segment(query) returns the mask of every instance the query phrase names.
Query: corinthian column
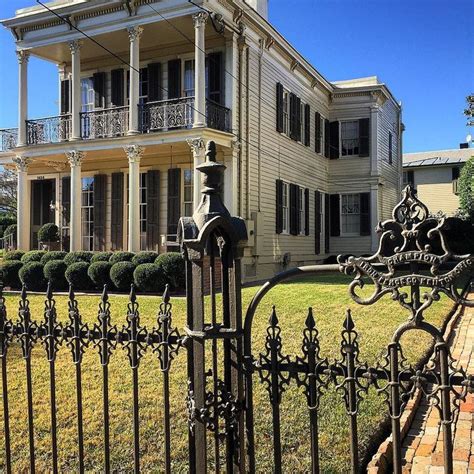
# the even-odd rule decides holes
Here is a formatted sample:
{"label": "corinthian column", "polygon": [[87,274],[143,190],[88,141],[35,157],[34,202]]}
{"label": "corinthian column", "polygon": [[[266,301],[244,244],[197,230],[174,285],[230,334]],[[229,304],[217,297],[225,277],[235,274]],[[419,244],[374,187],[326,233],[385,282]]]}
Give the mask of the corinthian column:
{"label": "corinthian column", "polygon": [[205,26],[208,14],[204,12],[200,12],[193,15],[193,19],[195,31],[195,91],[194,114],[193,127],[206,127],[206,108],[205,85]]}
{"label": "corinthian column", "polygon": [[81,214],[81,203],[82,191],[81,172],[82,162],[84,158],[84,152],[74,150],[65,153],[70,165],[71,175],[70,190],[71,194],[70,199],[70,226],[69,230],[70,236],[70,251],[78,251],[82,249],[82,237]]}
{"label": "corinthian column", "polygon": [[16,166],[17,174],[17,249],[26,251],[29,250],[30,236],[30,217],[29,194],[27,183],[27,172],[30,161],[27,157],[18,157],[12,158]]}
{"label": "corinthian column", "polygon": [[80,52],[82,45],[82,40],[75,40],[68,43],[71,52],[72,74],[72,109],[71,107],[72,115],[72,139],[76,140],[81,138],[80,116],[81,108],[81,75]]}
{"label": "corinthian column", "polygon": [[130,41],[130,70],[129,99],[130,97],[129,106],[129,129],[128,134],[131,135],[139,133],[139,110],[138,106],[139,98],[139,50],[139,40],[143,31],[143,28],[139,26],[135,26],[128,28],[128,32]]}
{"label": "corinthian column", "polygon": [[17,56],[19,64],[18,99],[18,137],[17,146],[25,146],[27,143],[27,134],[26,123],[28,112],[28,106],[27,102],[28,98],[27,89],[27,73],[29,56],[29,52],[25,50],[17,50]]}

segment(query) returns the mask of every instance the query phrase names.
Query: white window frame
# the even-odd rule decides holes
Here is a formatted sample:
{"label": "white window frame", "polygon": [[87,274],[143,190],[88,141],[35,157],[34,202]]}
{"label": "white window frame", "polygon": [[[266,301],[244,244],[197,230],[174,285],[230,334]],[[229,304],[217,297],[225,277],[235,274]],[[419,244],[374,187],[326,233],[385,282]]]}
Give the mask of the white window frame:
{"label": "white window frame", "polygon": [[[194,193],[194,172],[193,168],[182,168],[181,191],[182,198],[181,209],[181,217],[191,217],[193,213],[194,209],[193,195]],[[190,200],[188,201],[185,200],[185,192],[186,188],[190,188]],[[189,171],[191,178],[190,184],[186,183],[185,175]],[[190,206],[191,211],[189,214],[186,210],[186,206]]]}
{"label": "white window frame", "polygon": [[289,220],[290,214],[289,201],[289,183],[282,181],[282,230],[281,234],[289,235],[290,231],[290,225]]}
{"label": "white window frame", "polygon": [[[340,157],[343,158],[347,158],[358,157],[360,152],[359,129],[359,119],[348,119],[344,120],[339,120],[339,143]],[[350,123],[353,122],[357,124],[357,138],[349,140],[356,140],[357,142],[358,153],[344,154],[343,151],[343,142],[344,140],[342,131],[343,129],[343,124],[348,123]]]}
{"label": "white window frame", "polygon": [[[193,55],[188,57],[183,57],[181,63],[181,69],[182,67],[181,75],[182,79],[181,90],[181,97],[194,97],[195,93],[195,59]],[[192,73],[192,81],[193,89],[185,89],[186,69],[186,63],[190,62],[193,64]]]}
{"label": "white window frame", "polygon": [[[90,112],[95,110],[95,94],[93,80],[93,76],[86,76],[81,78],[81,112]],[[87,86],[87,92],[85,90]]]}
{"label": "white window frame", "polygon": [[[81,243],[83,251],[93,251],[94,249],[94,176],[82,176],[81,179]],[[86,180],[92,180],[92,189],[84,190]],[[84,198],[87,194],[87,204],[84,206]],[[87,229],[87,233],[83,231]]]}
{"label": "white window frame", "polygon": [[299,192],[299,200],[300,204],[299,215],[299,225],[300,229],[299,231],[299,235],[305,235],[305,222],[306,218],[305,197],[305,192],[306,188],[304,187],[299,186],[298,188]]}
{"label": "white window frame", "polygon": [[[361,211],[360,206],[360,193],[339,193],[340,199],[340,208],[339,212],[340,218],[340,235],[344,237],[349,237],[360,236],[360,216]],[[343,203],[343,196],[357,196],[359,201],[359,213],[344,213],[344,215],[342,211]],[[344,232],[343,227],[343,216],[347,215],[356,215],[359,217],[358,221],[359,223],[359,227],[357,232]]]}

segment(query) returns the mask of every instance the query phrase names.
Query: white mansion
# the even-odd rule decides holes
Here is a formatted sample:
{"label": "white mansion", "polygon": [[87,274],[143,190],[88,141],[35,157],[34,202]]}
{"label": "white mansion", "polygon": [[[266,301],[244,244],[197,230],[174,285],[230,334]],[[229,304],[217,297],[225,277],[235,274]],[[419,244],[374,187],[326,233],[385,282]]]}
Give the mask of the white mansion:
{"label": "white mansion", "polygon": [[[244,279],[263,279],[290,265],[314,263],[340,253],[367,253],[377,248],[376,222],[388,217],[399,196],[401,184],[401,109],[388,88],[374,77],[330,83],[289,44],[267,21],[267,0],[86,0],[58,0],[17,11],[15,17],[1,22],[14,36],[19,65],[18,129],[0,129],[0,165],[16,165],[18,172],[18,248],[37,248],[37,231],[46,222],[55,222],[61,229],[64,247],[73,250],[175,250],[178,217],[191,214],[201,196],[194,169],[204,158],[204,143],[211,139],[217,143],[218,159],[226,165],[223,199],[231,214],[245,218],[249,235],[244,261]],[[28,115],[28,59],[30,55],[58,64],[58,89],[60,107],[56,117],[34,118]]]}

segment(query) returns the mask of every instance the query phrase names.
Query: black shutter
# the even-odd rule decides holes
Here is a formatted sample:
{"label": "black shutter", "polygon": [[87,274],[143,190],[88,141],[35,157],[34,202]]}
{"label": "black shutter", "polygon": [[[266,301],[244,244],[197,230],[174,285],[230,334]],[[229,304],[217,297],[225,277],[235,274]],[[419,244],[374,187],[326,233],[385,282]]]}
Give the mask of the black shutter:
{"label": "black shutter", "polygon": [[324,196],[325,201],[324,208],[325,233],[325,254],[329,254],[330,250],[330,210],[329,212],[330,206],[330,195],[326,193]]}
{"label": "black shutter", "polygon": [[315,197],[315,254],[317,255],[321,254],[321,198],[321,194],[319,191],[315,191],[314,195]]}
{"label": "black shutter", "polygon": [[181,172],[180,168],[168,169],[168,197],[167,220],[167,228],[168,240],[174,241],[177,233],[177,227],[180,216],[180,180]]}
{"label": "black shutter", "polygon": [[290,200],[289,211],[290,217],[289,215],[290,225],[290,235],[298,235],[298,227],[299,217],[298,210],[299,212],[298,201],[298,186],[294,184],[289,184],[289,196]]}
{"label": "black shutter", "polygon": [[408,170],[407,173],[407,181],[410,186],[415,187],[414,174],[414,170]]}
{"label": "black shutter", "polygon": [[305,220],[305,234],[307,237],[310,233],[310,230],[309,225],[310,227],[309,210],[309,190],[307,187],[304,191],[304,200]]}
{"label": "black shutter", "polygon": [[116,69],[111,71],[111,105],[116,107],[120,107],[124,105],[124,69]]}
{"label": "black shutter", "polygon": [[181,94],[181,60],[179,59],[168,61],[168,98],[173,99],[180,98]]}
{"label": "black shutter", "polygon": [[62,225],[68,227],[70,222],[70,197],[71,199],[70,192],[71,180],[70,176],[62,177],[62,204],[63,210],[62,221]]}
{"label": "black shutter", "polygon": [[330,123],[328,119],[325,119],[324,126],[324,140],[325,138],[324,145],[324,156],[327,158],[331,157],[330,156]]}
{"label": "black shutter", "polygon": [[321,153],[321,116],[319,112],[315,112],[315,149],[316,153]]}
{"label": "black shutter", "polygon": [[339,124],[338,120],[333,122],[330,122],[329,127],[329,144],[330,148],[329,153],[329,159],[338,159],[340,155],[339,144]]}
{"label": "black shutter", "polygon": [[124,181],[124,174],[120,172],[112,173],[111,198],[111,250],[121,250],[123,247],[123,207],[124,203],[123,199]]}
{"label": "black shutter", "polygon": [[370,118],[365,118],[363,119],[359,119],[359,157],[365,157],[369,156],[369,147],[370,125]]}
{"label": "black shutter", "polygon": [[283,227],[283,182],[277,178],[276,183],[276,233],[278,234],[282,233]]}
{"label": "black shutter", "polygon": [[281,83],[277,83],[276,86],[276,128],[277,132],[283,132],[283,87]]}
{"label": "black shutter", "polygon": [[107,175],[94,175],[94,181],[93,204],[94,205],[93,214],[93,228],[94,250],[99,251],[105,251],[105,231],[106,209],[106,191]]}
{"label": "black shutter", "polygon": [[163,91],[162,82],[161,63],[153,63],[148,65],[148,99],[150,102],[162,100],[162,89]]}
{"label": "black shutter", "polygon": [[209,61],[208,60],[209,74],[209,80],[208,89],[209,99],[221,105],[223,101],[223,78],[222,55],[221,51],[216,53],[212,53],[208,55]]}
{"label": "black shutter", "polygon": [[289,118],[290,124],[289,123],[290,133],[290,138],[294,140],[297,140],[297,121],[296,108],[297,98],[295,94],[291,93],[289,94],[290,110]]}
{"label": "black shutter", "polygon": [[392,164],[393,162],[393,137],[392,132],[389,132],[389,140],[388,149],[388,158],[389,164]]}
{"label": "black shutter", "polygon": [[300,98],[296,96],[295,116],[296,120],[296,141],[302,141],[302,137],[301,122],[302,118],[301,113],[301,100]]}
{"label": "black shutter", "polygon": [[147,249],[150,250],[158,251],[160,242],[159,225],[160,186],[160,174],[159,170],[151,170],[146,173],[147,196],[147,214],[146,229]]}
{"label": "black shutter", "polygon": [[61,114],[66,114],[70,113],[70,81],[71,80],[67,79],[61,81]]}
{"label": "black shutter", "polygon": [[310,106],[309,104],[305,104],[304,110],[305,118],[305,133],[304,142],[305,146],[310,146],[310,128],[311,124],[310,119],[311,119],[310,110]]}
{"label": "black shutter", "polygon": [[367,236],[371,234],[370,211],[370,193],[361,193],[360,196],[360,236]]}
{"label": "black shutter", "polygon": [[329,204],[330,226],[330,236],[340,236],[340,198],[339,194],[332,194],[329,198]]}
{"label": "black shutter", "polygon": [[101,108],[105,107],[105,72],[101,72],[93,74],[93,82],[95,101],[95,108]]}

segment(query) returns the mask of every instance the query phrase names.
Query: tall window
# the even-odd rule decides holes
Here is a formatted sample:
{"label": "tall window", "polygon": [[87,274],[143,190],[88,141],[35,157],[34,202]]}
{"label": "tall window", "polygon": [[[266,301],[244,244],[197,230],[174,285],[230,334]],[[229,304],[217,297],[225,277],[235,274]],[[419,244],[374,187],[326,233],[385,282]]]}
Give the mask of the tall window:
{"label": "tall window", "polygon": [[93,251],[93,238],[94,224],[93,220],[94,196],[94,177],[86,177],[82,179],[82,207],[81,212],[82,216],[82,249],[88,251]]}
{"label": "tall window", "polygon": [[283,133],[289,136],[290,132],[289,119],[289,98],[290,94],[288,90],[283,90]]}
{"label": "tall window", "polygon": [[282,185],[282,233],[289,233],[289,187],[288,183],[283,182]]}
{"label": "tall window", "polygon": [[[140,68],[139,81],[139,104],[142,105],[148,101],[148,67],[143,67],[145,68]],[[129,102],[130,80],[130,72],[128,69],[127,74],[127,82],[126,93],[128,104]]]}
{"label": "tall window", "polygon": [[359,123],[356,119],[355,121],[347,121],[341,122],[341,137],[342,155],[344,156],[359,155]]}
{"label": "tall window", "polygon": [[140,202],[139,206],[140,210],[140,246],[141,250],[146,250],[147,246],[147,231],[146,227],[147,221],[147,176],[146,172],[141,172],[140,175],[139,194],[140,192]]}
{"label": "tall window", "polygon": [[193,169],[184,169],[183,172],[183,206],[182,215],[186,217],[192,216],[194,210],[193,205]]}
{"label": "tall window", "polygon": [[94,110],[95,104],[95,93],[93,83],[93,77],[88,77],[90,78],[85,78],[81,79],[81,94],[82,112],[88,112]]}
{"label": "tall window", "polygon": [[349,235],[360,235],[360,194],[341,194],[341,228],[342,234]]}
{"label": "tall window", "polygon": [[195,63],[194,59],[192,60],[185,60],[184,65],[183,87],[184,97],[190,97],[194,96],[195,92],[195,75],[194,71],[195,67]]}

